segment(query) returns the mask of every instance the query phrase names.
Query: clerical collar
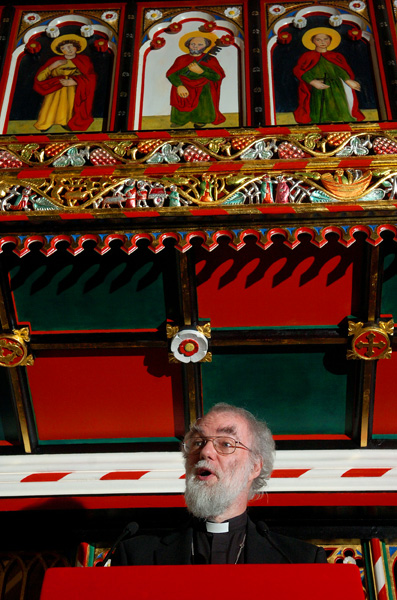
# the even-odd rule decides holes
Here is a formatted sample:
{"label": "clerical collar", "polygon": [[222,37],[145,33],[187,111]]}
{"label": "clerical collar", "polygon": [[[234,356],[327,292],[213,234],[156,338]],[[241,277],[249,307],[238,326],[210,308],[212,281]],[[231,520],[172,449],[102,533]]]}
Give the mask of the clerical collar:
{"label": "clerical collar", "polygon": [[208,521],[205,522],[206,531],[209,533],[227,533],[246,526],[247,520],[247,513],[245,512],[240,515],[229,520],[221,523]]}
{"label": "clerical collar", "polygon": [[229,532],[229,523],[228,521],[220,523],[207,521],[205,524],[207,533],[224,533]]}

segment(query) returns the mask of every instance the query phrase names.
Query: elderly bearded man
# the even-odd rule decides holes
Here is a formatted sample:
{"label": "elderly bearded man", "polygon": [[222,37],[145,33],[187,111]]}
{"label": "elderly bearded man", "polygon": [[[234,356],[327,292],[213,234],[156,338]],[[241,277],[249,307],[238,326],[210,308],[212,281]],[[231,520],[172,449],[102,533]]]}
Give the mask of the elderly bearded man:
{"label": "elderly bearded man", "polygon": [[166,76],[172,85],[170,102],[171,106],[171,126],[182,126],[192,121],[197,129],[209,123],[217,125],[225,121],[225,117],[219,109],[221,81],[226,76],[216,57],[204,53],[211,44],[210,40],[204,37],[192,37],[185,42],[185,46],[190,53],[177,58],[171,68],[167,71]]}
{"label": "elderly bearded man", "polygon": [[164,537],[152,535],[135,537],[120,543],[112,560],[112,565],[230,564],[245,563],[259,564],[280,563],[326,563],[325,550],[311,544],[269,532],[263,523],[257,527],[249,518],[246,511],[248,502],[266,483],[272,471],[274,454],[274,441],[266,424],[257,420],[249,411],[220,402],[193,425],[184,440],[184,451],[186,470],[186,485],[185,498],[188,510],[194,516],[188,526]]}

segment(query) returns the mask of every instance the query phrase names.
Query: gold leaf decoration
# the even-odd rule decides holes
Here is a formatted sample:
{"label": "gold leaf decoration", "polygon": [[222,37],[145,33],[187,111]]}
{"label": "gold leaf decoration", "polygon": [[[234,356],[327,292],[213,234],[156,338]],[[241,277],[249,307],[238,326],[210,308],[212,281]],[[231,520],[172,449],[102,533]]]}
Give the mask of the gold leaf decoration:
{"label": "gold leaf decoration", "polygon": [[131,145],[131,143],[128,139],[128,141],[122,141],[113,147],[113,152],[119,156],[123,157],[124,156]]}
{"label": "gold leaf decoration", "polygon": [[208,149],[214,153],[218,153],[222,145],[225,142],[224,138],[214,138],[216,139],[212,139],[207,145]]}
{"label": "gold leaf decoration", "polygon": [[349,360],[354,360],[358,359],[358,356],[350,349],[348,349],[346,354],[346,358]]}
{"label": "gold leaf decoration", "polygon": [[21,158],[25,160],[30,160],[31,157],[38,148],[39,150],[39,144],[35,143],[31,143],[24,146],[20,153]]}
{"label": "gold leaf decoration", "polygon": [[304,143],[305,147],[311,150],[313,150],[316,146],[318,141],[320,141],[322,136],[320,134],[316,133],[310,133],[305,136]]}
{"label": "gold leaf decoration", "polygon": [[363,322],[358,322],[348,321],[348,334],[349,336],[354,335],[361,329],[363,328]]}
{"label": "gold leaf decoration", "polygon": [[392,357],[392,348],[388,348],[386,352],[384,354],[383,358],[387,359],[391,359]]}
{"label": "gold leaf decoration", "polygon": [[379,322],[379,326],[383,331],[389,335],[393,335],[394,333],[394,323],[393,319],[390,320],[386,322],[382,321]]}
{"label": "gold leaf decoration", "polygon": [[211,326],[209,322],[201,326],[197,326],[197,330],[208,338],[212,337],[211,336]]}
{"label": "gold leaf decoration", "polygon": [[16,329],[13,330],[13,334],[17,336],[22,340],[26,342],[30,341],[30,334],[28,326],[23,328],[19,329],[20,330]]}
{"label": "gold leaf decoration", "polygon": [[176,325],[172,325],[167,323],[166,326],[166,332],[167,338],[171,338],[178,333],[179,330],[179,326]]}
{"label": "gold leaf decoration", "polygon": [[317,172],[297,172],[293,175],[298,178],[309,179],[318,180],[321,178],[321,174]]}
{"label": "gold leaf decoration", "polygon": [[211,352],[207,352],[207,353],[204,357],[200,362],[212,362],[212,354]]}

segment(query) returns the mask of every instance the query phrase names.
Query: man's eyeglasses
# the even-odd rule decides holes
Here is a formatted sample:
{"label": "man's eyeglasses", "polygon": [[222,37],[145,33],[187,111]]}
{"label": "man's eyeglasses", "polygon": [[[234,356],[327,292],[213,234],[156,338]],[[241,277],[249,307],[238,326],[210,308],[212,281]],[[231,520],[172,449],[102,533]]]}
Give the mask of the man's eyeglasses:
{"label": "man's eyeglasses", "polygon": [[187,454],[195,454],[201,451],[209,441],[211,441],[215,450],[218,454],[226,455],[234,453],[237,448],[241,448],[251,452],[252,450],[240,442],[231,437],[219,436],[214,436],[210,437],[193,437],[183,444],[184,449]]}

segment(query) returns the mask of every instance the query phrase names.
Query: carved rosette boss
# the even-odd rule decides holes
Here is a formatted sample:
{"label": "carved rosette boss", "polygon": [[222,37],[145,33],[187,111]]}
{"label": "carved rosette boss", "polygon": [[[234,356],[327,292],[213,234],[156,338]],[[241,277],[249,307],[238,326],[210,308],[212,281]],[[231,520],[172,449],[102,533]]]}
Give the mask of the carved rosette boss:
{"label": "carved rosette boss", "polygon": [[27,343],[30,340],[28,328],[23,328],[19,330],[14,329],[12,334],[10,333],[4,333],[0,334],[0,366],[9,368],[12,367],[32,365],[34,361],[32,355],[28,353]]}
{"label": "carved rosette boss", "polygon": [[348,321],[348,335],[353,337],[351,344],[351,348],[347,352],[347,359],[375,360],[387,358],[391,358],[392,352],[390,341],[390,337],[394,332],[394,323],[392,319],[386,322],[370,323],[365,324],[361,322],[356,322]]}
{"label": "carved rosette boss", "polygon": [[169,358],[170,362],[181,362],[186,364],[190,362],[210,362],[212,358],[212,354],[208,350],[208,340],[211,336],[210,324],[208,323],[202,326],[190,327],[185,327],[181,328],[167,324],[167,337],[171,340],[170,345],[170,351]]}

